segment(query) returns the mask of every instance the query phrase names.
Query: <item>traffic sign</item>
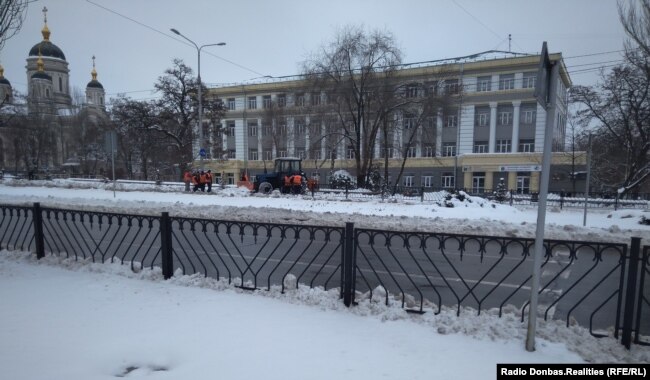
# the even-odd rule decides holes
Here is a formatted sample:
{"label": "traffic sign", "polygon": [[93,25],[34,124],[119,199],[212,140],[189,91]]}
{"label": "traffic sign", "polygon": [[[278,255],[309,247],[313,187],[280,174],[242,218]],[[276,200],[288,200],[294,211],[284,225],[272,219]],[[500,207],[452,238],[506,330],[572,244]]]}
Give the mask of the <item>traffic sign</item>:
{"label": "traffic sign", "polygon": [[206,157],[206,150],[203,148],[201,148],[199,152],[199,155],[202,157]]}

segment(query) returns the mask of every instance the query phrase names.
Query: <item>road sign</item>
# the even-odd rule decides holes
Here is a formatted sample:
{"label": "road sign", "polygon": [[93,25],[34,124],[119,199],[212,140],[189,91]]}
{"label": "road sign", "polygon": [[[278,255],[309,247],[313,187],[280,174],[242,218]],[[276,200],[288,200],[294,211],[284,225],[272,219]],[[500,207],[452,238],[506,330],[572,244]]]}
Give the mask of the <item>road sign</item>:
{"label": "road sign", "polygon": [[499,171],[502,172],[536,172],[541,171],[541,165],[502,165],[504,166],[499,166]]}
{"label": "road sign", "polygon": [[199,155],[202,157],[206,157],[206,150],[203,148],[201,148],[199,152]]}

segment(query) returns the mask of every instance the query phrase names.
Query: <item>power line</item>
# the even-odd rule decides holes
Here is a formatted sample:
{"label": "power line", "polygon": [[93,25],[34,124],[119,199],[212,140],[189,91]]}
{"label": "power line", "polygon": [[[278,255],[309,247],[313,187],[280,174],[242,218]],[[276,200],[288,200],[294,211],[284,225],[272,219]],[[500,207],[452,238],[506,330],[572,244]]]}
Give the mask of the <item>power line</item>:
{"label": "power line", "polygon": [[[176,41],[184,44],[188,46],[194,47],[193,45],[186,41],[179,39],[175,38],[175,37],[143,23],[125,15],[89,0],[85,0],[89,3],[105,10],[116,15],[126,19],[139,25]],[[218,59],[253,73],[261,76],[265,75],[254,70],[229,60],[222,57],[216,55],[208,51],[205,51],[205,54],[212,56]]]}
{"label": "power line", "polygon": [[480,19],[476,17],[461,5],[455,0],[451,0],[452,2],[466,13],[482,26],[493,34],[499,39],[503,38],[503,37],[494,31],[481,21]]}

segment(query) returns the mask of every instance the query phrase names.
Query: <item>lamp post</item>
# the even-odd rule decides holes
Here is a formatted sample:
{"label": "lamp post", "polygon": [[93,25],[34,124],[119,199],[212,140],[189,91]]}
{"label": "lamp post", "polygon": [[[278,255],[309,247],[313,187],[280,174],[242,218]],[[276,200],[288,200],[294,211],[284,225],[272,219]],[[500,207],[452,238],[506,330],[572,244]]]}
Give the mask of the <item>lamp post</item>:
{"label": "lamp post", "polygon": [[[213,46],[223,46],[227,44],[224,42],[209,44],[205,44],[200,46],[182,34],[177,30],[173,28],[169,29],[174,33],[180,36],[189,42],[194,45],[197,50],[198,64],[197,74],[198,84],[198,123],[199,145],[199,153],[203,147],[204,141],[202,121],[202,92],[201,71],[201,67],[200,63],[201,59],[201,51],[204,47]],[[203,170],[203,156],[204,155],[200,154],[200,169]]]}

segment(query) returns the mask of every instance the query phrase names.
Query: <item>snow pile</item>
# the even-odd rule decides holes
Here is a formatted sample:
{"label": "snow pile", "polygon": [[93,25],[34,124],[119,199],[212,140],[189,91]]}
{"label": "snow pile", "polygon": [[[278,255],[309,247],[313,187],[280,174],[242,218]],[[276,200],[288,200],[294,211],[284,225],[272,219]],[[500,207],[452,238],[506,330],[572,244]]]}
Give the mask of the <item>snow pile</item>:
{"label": "snow pile", "polygon": [[[401,307],[401,302],[381,289],[375,289],[371,298],[366,294],[357,294],[358,305],[350,308],[345,307],[339,297],[338,289],[311,288],[301,285],[297,288],[287,286],[283,294],[279,286],[272,287],[270,291],[260,290],[253,292],[254,295],[279,300],[284,303],[311,307],[320,312],[331,311],[361,316],[384,322],[391,321],[400,321],[430,329],[441,336],[462,334],[480,341],[488,341],[505,343],[514,341],[522,347],[525,341],[527,324],[521,322],[520,311],[512,307],[505,309],[503,316],[498,317],[498,310],[487,310],[478,315],[472,308],[462,308],[459,318],[456,314],[456,309],[444,307],[437,316],[432,309],[425,309],[426,313],[421,315],[408,313]],[[161,286],[172,284],[184,287],[209,289],[218,292],[233,292],[244,298],[252,293],[233,286],[237,281],[229,284],[227,280],[217,280],[199,275],[183,275],[178,273],[168,281],[163,280],[160,268],[149,269],[134,265],[135,270],[131,269],[131,263],[119,264],[118,262],[101,264],[87,261],[48,256],[38,262],[31,253],[0,251],[0,268],[17,263],[33,266],[52,266],[83,273],[92,273],[100,276],[109,275],[154,282]],[[551,343],[559,343],[576,353],[586,362],[597,363],[613,362],[630,363],[650,363],[650,347],[634,346],[632,350],[627,350],[613,338],[593,338],[585,328],[575,325],[567,327],[564,321],[545,321],[540,317],[538,329],[538,352]],[[389,305],[384,304],[387,295],[389,300]],[[9,274],[0,269],[3,276]],[[501,362],[509,362],[506,357]]]}

